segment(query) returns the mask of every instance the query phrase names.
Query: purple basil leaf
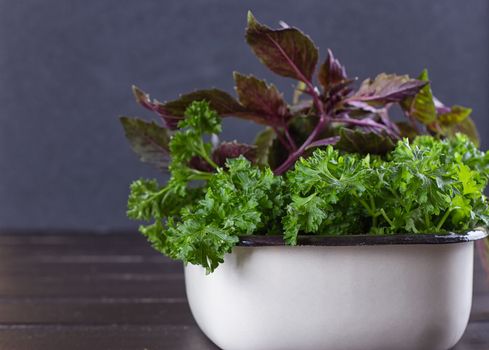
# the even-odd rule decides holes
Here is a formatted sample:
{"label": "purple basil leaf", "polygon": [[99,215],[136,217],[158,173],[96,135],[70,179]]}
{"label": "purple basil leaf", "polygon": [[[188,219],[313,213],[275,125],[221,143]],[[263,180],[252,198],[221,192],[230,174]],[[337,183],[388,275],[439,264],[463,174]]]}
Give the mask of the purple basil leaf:
{"label": "purple basil leaf", "polygon": [[388,105],[387,105],[383,108],[378,110],[377,114],[384,125],[388,127],[388,131],[390,135],[396,137],[396,138],[400,138],[400,131],[396,123],[393,122],[390,117],[388,111],[390,107],[389,103]]}
{"label": "purple basil leaf", "polygon": [[152,102],[149,95],[139,88],[137,86],[133,85],[132,87],[132,91],[135,98],[138,103],[149,110],[154,111],[155,111],[155,106]]}
{"label": "purple basil leaf", "polygon": [[448,126],[442,126],[442,129],[445,136],[452,137],[457,133],[461,133],[467,135],[472,142],[478,147],[480,143],[480,138],[475,124],[471,118],[468,117],[459,123]]}
{"label": "purple basil leaf", "polygon": [[433,95],[433,99],[437,114],[439,115],[441,114],[448,113],[450,110],[450,108],[446,106],[439,100],[434,96]]}
{"label": "purple basil leaf", "polygon": [[[216,147],[212,153],[212,159],[217,165],[221,167],[225,166],[226,160],[229,159],[236,158],[242,155],[247,159],[252,162],[256,162],[256,146],[252,145],[242,144],[235,141],[231,142],[222,142]],[[189,167],[200,171],[209,172],[214,172],[215,170],[208,162],[201,157],[197,156],[193,156],[189,162]]]}
{"label": "purple basil leaf", "polygon": [[299,102],[293,105],[289,106],[289,111],[290,109],[291,114],[296,115],[301,115],[299,114],[305,115],[309,114],[313,107],[313,101],[311,100],[300,100]]}
{"label": "purple basil leaf", "polygon": [[189,167],[193,169],[205,172],[212,172],[215,170],[206,160],[199,156],[195,156],[190,159],[190,160],[188,164]]}
{"label": "purple basil leaf", "polygon": [[334,147],[351,153],[370,154],[385,154],[395,148],[395,144],[392,138],[384,133],[365,132],[358,129],[353,130],[353,129],[342,128],[340,131],[340,139]]}
{"label": "purple basil leaf", "polygon": [[150,98],[150,95],[145,92],[139,88],[133,85],[132,90],[137,102],[144,107],[149,110],[158,114],[164,120],[165,124],[169,129],[173,130],[177,129],[177,125],[180,120],[183,119],[183,113],[182,116],[178,115],[172,115],[161,110],[161,103],[156,100]]}
{"label": "purple basil leaf", "polygon": [[325,91],[329,91],[332,87],[338,84],[345,82],[348,78],[344,67],[333,55],[332,51],[328,48],[328,55],[325,62],[321,65],[318,76],[318,79]]}
{"label": "purple basil leaf", "polygon": [[236,158],[242,155],[247,159],[252,162],[256,162],[256,146],[252,145],[242,144],[235,141],[231,142],[223,142],[213,151],[212,156],[213,160],[220,166],[224,166],[227,159]]}
{"label": "purple basil leaf", "polygon": [[359,90],[347,99],[347,103],[364,102],[376,106],[381,106],[387,103],[399,102],[410,96],[413,96],[418,93],[421,88],[427,84],[427,82],[409,78],[407,75],[400,76],[392,74],[380,73],[374,80],[368,79],[364,80],[359,89]]}
{"label": "purple basil leaf", "polygon": [[[358,101],[352,100],[354,101],[348,101],[349,106],[354,107],[359,110],[362,110],[357,112],[359,112],[363,111],[364,112],[372,113],[376,113],[378,109],[378,108],[375,107],[366,102],[358,100]],[[361,113],[359,114],[363,114],[365,113]]]}
{"label": "purple basil leaf", "polygon": [[429,129],[434,132],[438,132],[447,137],[451,137],[458,133],[462,133],[468,136],[475,145],[479,146],[480,142],[480,138],[476,126],[470,116],[472,109],[461,106],[446,107],[439,101],[435,99],[435,103],[438,113],[437,122],[431,124]]}
{"label": "purple basil leaf", "polygon": [[396,123],[398,129],[399,129],[401,139],[402,138],[407,138],[411,140],[415,138],[419,134],[415,127],[411,124],[407,122],[402,121]]}
{"label": "purple basil leaf", "polygon": [[342,98],[344,98],[350,94],[353,90],[351,86],[351,84],[356,80],[354,79],[347,79],[330,87],[329,94],[331,96],[338,96]]}
{"label": "purple basil leaf", "polygon": [[244,113],[245,110],[232,96],[225,92],[217,89],[209,89],[207,90],[200,90],[187,94],[181,95],[179,99],[163,103],[156,102],[156,110],[165,120],[172,129],[176,128],[179,121],[184,118],[185,111],[190,104],[195,101],[206,100],[209,104],[210,108],[214,110],[221,116],[238,115]]}
{"label": "purple basil leaf", "polygon": [[330,137],[323,139],[318,140],[311,143],[306,149],[330,145],[334,145],[335,144],[340,140],[340,136],[332,136],[334,137]]}
{"label": "purple basil leaf", "polygon": [[401,101],[400,105],[407,115],[417,120],[426,125],[427,125],[435,121],[437,113],[429,80],[428,73],[425,68],[418,78],[418,80],[427,82],[427,84],[420,89],[418,93],[414,96],[409,96]]}
{"label": "purple basil leaf", "polygon": [[125,134],[134,152],[139,155],[141,161],[148,163],[161,170],[167,171],[169,159],[169,148],[168,144],[170,140],[170,135],[167,129],[160,126],[153,122],[147,122],[141,119],[125,117],[121,117],[120,120],[125,132]]}
{"label": "purple basil leaf", "polygon": [[240,115],[244,118],[253,120],[258,123],[266,125],[277,126],[284,126],[291,117],[288,107],[281,94],[273,84],[268,85],[265,81],[258,79],[252,75],[248,76],[243,75],[234,71],[234,77],[236,85],[236,89],[240,103],[249,113]]}
{"label": "purple basil leaf", "polygon": [[216,111],[220,115],[225,116],[246,114],[246,111],[232,96],[225,92],[217,89],[199,90],[194,92],[182,95],[176,100],[170,101],[163,103],[156,100],[151,100],[149,95],[134,85],[132,89],[137,102],[146,108],[160,115],[164,120],[168,128],[172,130],[177,129],[178,122],[183,119],[186,108],[194,101],[206,100],[212,109]]}
{"label": "purple basil leaf", "polygon": [[470,116],[472,109],[461,106],[456,105],[453,106],[446,112],[438,115],[438,119],[439,123],[443,126],[451,126],[462,122]]}
{"label": "purple basil leaf", "polygon": [[250,11],[248,14],[248,25],[246,29],[246,40],[260,61],[276,74],[306,82],[310,82],[316,66],[318,58],[318,50],[310,38],[299,30],[291,27],[274,30],[258,22]]}
{"label": "purple basil leaf", "polygon": [[465,134],[471,139],[474,144],[479,145],[479,136],[477,130],[473,121],[470,116],[472,109],[461,106],[456,106],[448,107],[441,103],[438,99],[434,98],[435,107],[438,113],[436,121],[428,125],[428,128],[434,133],[439,133],[448,137],[454,136],[458,132]]}

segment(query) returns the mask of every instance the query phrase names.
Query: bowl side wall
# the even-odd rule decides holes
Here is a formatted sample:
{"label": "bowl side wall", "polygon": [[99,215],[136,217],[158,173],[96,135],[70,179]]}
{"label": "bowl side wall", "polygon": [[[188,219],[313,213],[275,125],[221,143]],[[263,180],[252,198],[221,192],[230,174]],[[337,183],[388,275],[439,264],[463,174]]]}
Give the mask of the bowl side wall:
{"label": "bowl side wall", "polygon": [[473,242],[457,244],[319,247],[236,247],[214,273],[207,276],[201,267],[190,265],[185,266],[186,291],[192,312],[203,332],[221,348],[227,350],[273,350],[302,349],[306,350],[329,349],[343,350],[390,349],[446,350],[455,345],[465,330],[470,312],[472,296]]}

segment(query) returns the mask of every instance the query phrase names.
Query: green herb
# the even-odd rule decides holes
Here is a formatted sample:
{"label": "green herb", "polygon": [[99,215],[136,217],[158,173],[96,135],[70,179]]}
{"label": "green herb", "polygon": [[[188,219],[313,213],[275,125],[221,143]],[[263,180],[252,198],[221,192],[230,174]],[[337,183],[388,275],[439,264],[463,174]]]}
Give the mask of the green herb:
{"label": "green herb", "polygon": [[[127,215],[138,220],[154,220],[153,224],[141,227],[141,232],[146,235],[155,248],[172,258],[203,266],[210,273],[222,262],[225,254],[231,251],[241,236],[256,234],[283,234],[286,243],[295,245],[299,234],[343,235],[350,234],[441,233],[451,231],[461,232],[477,226],[489,224],[489,206],[486,198],[482,193],[489,179],[489,153],[480,152],[467,137],[459,134],[450,139],[438,140],[431,136],[419,136],[412,143],[407,139],[402,140],[385,157],[342,152],[330,145],[323,149],[317,149],[309,158],[301,158],[285,177],[274,175],[270,167],[254,165],[242,155],[227,162],[215,172],[198,171],[188,166],[189,160],[198,156],[212,164],[212,144],[203,142],[203,135],[220,131],[220,125],[216,116],[205,102],[195,102],[188,108],[185,120],[180,122],[181,129],[170,138],[169,148],[174,156],[170,166],[171,178],[165,187],[160,187],[155,180],[139,180],[132,183]],[[190,187],[194,179],[207,180],[201,187]]]}
{"label": "green herb", "polygon": [[[261,23],[249,12],[245,39],[260,61],[275,74],[296,80],[292,103],[288,103],[275,86],[253,76],[234,73],[237,98],[219,89],[197,90],[172,101],[159,102],[137,87],[132,88],[137,102],[160,117],[165,125],[127,117],[121,118],[126,136],[141,160],[171,174],[170,179],[163,187],[155,180],[137,180],[132,184],[128,204],[128,215],[131,219],[149,221],[139,229],[159,251],[173,258],[204,266],[209,272],[213,271],[244,234],[282,234],[287,243],[296,244],[298,234],[376,234],[461,232],[479,225],[489,225],[488,202],[483,192],[488,180],[489,156],[476,148],[479,141],[476,128],[470,116],[471,109],[456,105],[448,107],[435,98],[426,69],[415,79],[408,76],[382,73],[371,79],[365,79],[356,89],[353,79],[348,78],[345,68],[329,49],[322,64],[318,65],[319,52],[312,40],[298,29],[289,26],[273,29]],[[257,136],[254,145],[220,141],[221,117],[238,117],[264,126]],[[389,116],[394,105],[400,106],[406,119],[395,123]]]}
{"label": "green herb", "polygon": [[280,220],[283,206],[282,185],[282,179],[273,175],[270,169],[262,170],[254,166],[245,158],[242,157],[228,161],[226,171],[220,169],[209,181],[206,193],[194,206],[184,208],[181,212],[181,219],[169,221],[167,230],[164,235],[166,240],[166,252],[169,256],[189,263],[202,265],[211,273],[223,260],[224,254],[230,252],[238,241],[238,237],[251,234],[273,232],[273,228]]}
{"label": "green herb", "polygon": [[[245,156],[251,156],[252,147],[234,142],[222,143],[215,148],[210,142],[204,142],[205,135],[215,135],[221,131],[220,119],[207,102],[194,102],[186,109],[185,116],[178,124],[179,129],[168,140],[168,145],[164,147],[171,153],[171,162],[169,166],[171,177],[166,186],[162,187],[154,180],[137,180],[131,186],[127,214],[132,219],[149,221],[154,220],[153,224],[140,227],[141,232],[146,235],[155,248],[173,258],[201,265],[212,271],[236,242],[239,236],[272,227],[282,211],[281,178],[274,176],[270,169],[261,170],[253,166]],[[200,181],[200,187],[195,187],[195,181]]]}
{"label": "green herb", "polygon": [[[183,201],[181,197],[171,198],[166,202],[161,199],[172,185],[171,181],[166,188],[159,188],[155,181],[148,182],[136,181],[131,187],[132,192],[129,201],[128,215],[133,218],[146,220],[155,219],[155,224],[140,227],[141,232],[146,235],[156,249],[175,259],[205,267],[209,272],[213,271],[237,242],[239,236],[261,233],[278,232],[284,204],[282,178],[274,176],[270,169],[261,170],[242,157],[229,160],[226,165],[226,171],[220,168],[209,180],[205,192],[194,192]],[[162,216],[163,212],[168,215],[165,221]]]}
{"label": "green herb", "polygon": [[329,146],[326,150],[316,150],[310,158],[299,160],[294,170],[288,173],[286,187],[290,191],[291,201],[287,208],[287,214],[284,218],[285,238],[291,244],[295,244],[298,233],[327,234],[356,234],[369,232],[373,234],[461,232],[477,226],[489,224],[489,208],[486,197],[482,194],[489,177],[489,153],[480,152],[467,137],[459,134],[453,139],[440,141],[428,136],[419,137],[411,144],[407,139],[401,140],[385,160],[377,156],[360,156],[356,154],[343,154]]}
{"label": "green herb", "polygon": [[[131,186],[131,192],[128,202],[128,216],[133,219],[142,220],[161,219],[178,215],[182,208],[192,203],[194,198],[203,192],[203,188],[188,188],[189,183],[196,180],[207,180],[212,176],[211,172],[202,171],[191,167],[191,161],[198,158],[211,169],[218,168],[212,158],[212,144],[202,141],[205,134],[219,133],[221,129],[220,120],[215,112],[209,109],[208,104],[204,102],[195,102],[188,109],[186,118],[179,122],[180,130],[170,137],[165,138],[166,144],[161,148],[171,152],[171,162],[169,166],[171,177],[166,187],[160,187],[156,180],[137,180]],[[144,144],[141,137],[133,138],[133,147],[138,151],[134,146]],[[127,125],[127,118],[122,118],[123,125]]]}

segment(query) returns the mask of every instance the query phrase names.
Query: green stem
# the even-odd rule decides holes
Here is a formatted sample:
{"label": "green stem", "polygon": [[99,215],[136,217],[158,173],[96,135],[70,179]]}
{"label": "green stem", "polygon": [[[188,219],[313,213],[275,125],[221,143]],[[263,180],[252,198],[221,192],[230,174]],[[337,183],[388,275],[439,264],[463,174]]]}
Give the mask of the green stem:
{"label": "green stem", "polygon": [[389,224],[392,227],[390,228],[394,228],[394,224],[390,218],[388,217],[383,208],[382,209],[381,207],[380,212],[384,218]]}
{"label": "green stem", "polygon": [[359,197],[355,194],[353,194],[357,199],[362,206],[366,209],[369,215],[372,216],[372,225],[373,227],[377,227],[377,223],[379,214],[377,212],[376,208],[375,203],[372,196],[368,196],[370,197],[370,205],[364,200]]}
{"label": "green stem", "polygon": [[430,219],[427,212],[425,212],[425,223],[426,227],[431,227],[430,223]]}
{"label": "green stem", "polygon": [[[167,198],[170,193],[169,189],[167,192],[166,190],[166,192],[161,200],[161,204],[163,205],[166,201]],[[162,217],[158,217],[158,219],[162,219]],[[157,213],[160,215],[161,215],[161,213]],[[165,189],[167,188],[166,186]]]}
{"label": "green stem", "polygon": [[365,208],[369,214],[369,215],[374,216],[375,214],[375,213],[369,205],[362,199],[357,196],[355,196],[357,199]]}
{"label": "green stem", "polygon": [[192,175],[189,176],[189,180],[208,180],[212,177],[213,173],[209,172],[205,172],[194,169],[190,169]]}
{"label": "green stem", "polygon": [[202,156],[213,168],[217,169],[219,166],[209,157],[208,156],[208,155],[204,153]]}
{"label": "green stem", "polygon": [[376,211],[376,207],[375,202],[373,196],[369,194],[370,203],[371,207],[374,212]]}
{"label": "green stem", "polygon": [[391,188],[389,188],[389,190],[397,200],[401,200],[400,199],[396,192]]}
{"label": "green stem", "polygon": [[373,218],[372,225],[375,229],[377,227],[377,223],[378,219],[377,218],[378,216],[374,199],[372,195],[369,195],[370,201],[370,205],[374,214],[375,215],[372,215]]}
{"label": "green stem", "polygon": [[452,211],[454,209],[450,208],[452,209],[447,210],[444,215],[440,220],[436,227],[437,232],[438,232],[442,229],[441,228]]}
{"label": "green stem", "polygon": [[217,169],[219,166],[210,158],[205,149],[203,141],[202,141],[199,154],[204,160],[214,168]]}

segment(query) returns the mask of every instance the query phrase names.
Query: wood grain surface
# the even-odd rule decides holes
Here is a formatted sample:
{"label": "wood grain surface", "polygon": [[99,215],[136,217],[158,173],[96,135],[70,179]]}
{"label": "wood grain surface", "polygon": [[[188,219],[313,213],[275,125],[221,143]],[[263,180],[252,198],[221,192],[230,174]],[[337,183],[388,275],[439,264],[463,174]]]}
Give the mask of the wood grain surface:
{"label": "wood grain surface", "polygon": [[[41,233],[32,232],[20,234],[6,233],[0,235],[0,350],[54,350],[58,349],[121,350],[155,350],[159,349],[184,350],[206,350],[217,349],[200,331],[193,319],[186,301],[182,267],[180,263],[171,261],[155,252],[138,233],[85,234]],[[453,350],[489,350],[489,287],[478,261],[476,262],[473,310],[468,328],[463,338]]]}

